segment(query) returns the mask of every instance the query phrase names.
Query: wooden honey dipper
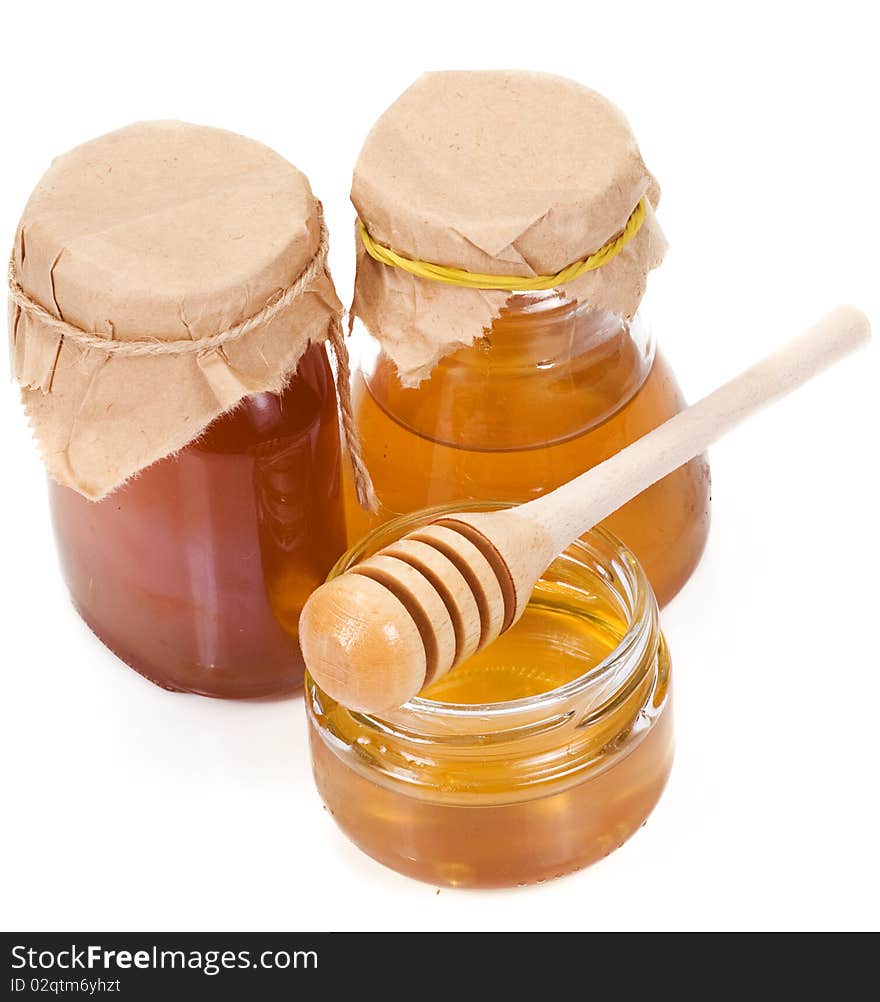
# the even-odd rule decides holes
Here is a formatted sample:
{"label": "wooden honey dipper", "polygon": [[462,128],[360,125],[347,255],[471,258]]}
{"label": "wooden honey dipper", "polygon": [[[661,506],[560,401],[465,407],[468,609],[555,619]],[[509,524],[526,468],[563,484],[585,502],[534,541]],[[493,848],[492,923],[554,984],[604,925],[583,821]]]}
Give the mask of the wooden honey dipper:
{"label": "wooden honey dipper", "polygon": [[839,307],[787,345],[600,464],[544,496],[519,506],[494,512],[450,514],[412,532],[317,589],[304,605],[298,634],[308,670],[322,690],[352,709],[375,713],[397,707],[511,627],[522,614],[540,575],[568,545],[632,498],[697,455],[754,411],[790,392],[868,340],[870,331],[867,317],[854,307]]}

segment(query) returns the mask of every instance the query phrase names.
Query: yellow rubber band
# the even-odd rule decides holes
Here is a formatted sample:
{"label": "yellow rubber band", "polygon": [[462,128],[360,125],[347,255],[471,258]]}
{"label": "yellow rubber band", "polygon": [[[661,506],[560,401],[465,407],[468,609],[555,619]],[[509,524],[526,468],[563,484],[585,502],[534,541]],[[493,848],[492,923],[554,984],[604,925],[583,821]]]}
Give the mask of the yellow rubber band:
{"label": "yellow rubber band", "polygon": [[358,227],[363,244],[368,254],[379,263],[404,270],[418,277],[447,284],[477,289],[509,291],[539,291],[551,289],[571,281],[586,273],[594,270],[616,257],[638,232],[646,217],[646,202],[643,197],[634,209],[621,233],[584,259],[572,263],[553,275],[524,276],[495,275],[475,273],[460,269],[407,258],[373,240],[362,221],[358,219]]}

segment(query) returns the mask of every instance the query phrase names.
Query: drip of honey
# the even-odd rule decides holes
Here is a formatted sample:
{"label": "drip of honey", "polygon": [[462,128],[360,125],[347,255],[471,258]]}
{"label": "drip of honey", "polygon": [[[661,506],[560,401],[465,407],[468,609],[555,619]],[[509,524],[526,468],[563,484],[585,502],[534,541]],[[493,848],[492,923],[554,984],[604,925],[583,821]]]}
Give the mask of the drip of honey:
{"label": "drip of honey", "polygon": [[335,389],[324,347],[315,344],[304,353],[295,376],[280,394],[259,393],[245,399],[236,409],[216,420],[197,442],[151,466],[100,502],[91,502],[66,487],[51,483],[50,498],[61,560],[75,606],[98,637],[126,663],[165,688],[233,698],[287,694],[300,688],[304,668],[295,628],[302,605],[344,549],[345,535]]}

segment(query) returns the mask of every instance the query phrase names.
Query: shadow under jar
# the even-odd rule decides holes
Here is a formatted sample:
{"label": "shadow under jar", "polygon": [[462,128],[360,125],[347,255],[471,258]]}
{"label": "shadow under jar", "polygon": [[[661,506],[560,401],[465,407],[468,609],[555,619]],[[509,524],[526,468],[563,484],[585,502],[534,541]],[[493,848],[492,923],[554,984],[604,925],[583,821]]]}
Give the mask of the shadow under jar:
{"label": "shadow under jar", "polygon": [[215,420],[198,440],[172,456],[155,463],[100,502],[93,502],[50,480],[50,503],[62,568],[76,609],[100,640],[128,665],[164,688],[230,698],[289,694],[301,688],[304,666],[297,638],[297,620],[307,597],[324,578],[345,544],[340,475],[340,450],[334,382],[324,346],[312,344],[301,359],[296,374],[280,394],[260,393],[247,398],[231,412]]}
{"label": "shadow under jar", "polygon": [[[350,542],[382,519],[459,499],[527,500],[545,494],[611,456],[680,411],[685,403],[673,374],[638,314],[631,322],[573,301],[561,290],[513,295],[499,318],[474,344],[443,358],[417,388],[405,388],[386,354],[366,348],[366,362],[354,377],[354,408],[365,456],[382,508],[372,519],[357,504],[353,490],[347,491]],[[670,600],[686,582],[699,561],[708,536],[710,479],[707,460],[701,456],[670,474],[618,510],[603,523],[631,548],[644,568],[661,606]]]}
{"label": "shadow under jar", "polygon": [[[306,674],[306,699],[313,770],[318,790],[339,827],[361,850],[400,873],[437,885],[464,887],[499,887],[526,884],[566,874],[603,858],[638,831],[659,799],[671,769],[673,745],[669,655],[658,625],[657,605],[646,576],[630,552],[609,532],[597,528],[571,546],[542,576],[520,621],[507,634],[397,710],[379,716],[355,712],[333,700]],[[451,505],[397,520],[379,528],[341,559],[330,574],[336,576],[405,533],[453,509]]]}

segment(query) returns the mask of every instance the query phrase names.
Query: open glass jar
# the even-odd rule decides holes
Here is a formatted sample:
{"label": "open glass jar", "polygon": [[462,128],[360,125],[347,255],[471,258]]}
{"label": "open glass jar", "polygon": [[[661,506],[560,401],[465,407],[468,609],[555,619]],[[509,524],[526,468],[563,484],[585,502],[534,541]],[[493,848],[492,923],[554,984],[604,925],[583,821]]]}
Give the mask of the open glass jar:
{"label": "open glass jar", "polygon": [[[397,710],[379,716],[353,712],[329,697],[306,674],[306,699],[313,768],[318,790],[340,828],[362,851],[399,872],[438,885],[469,887],[513,886],[559,876],[595,862],[617,848],[641,826],[661,795],[671,767],[673,746],[669,656],[658,623],[657,604],[645,575],[631,553],[608,531],[596,528],[570,547],[543,575],[521,620],[507,634]],[[340,559],[330,574],[334,577],[407,532],[454,509],[448,505],[386,523]]]}
{"label": "open glass jar", "polygon": [[[404,387],[390,358],[362,337],[359,346],[361,366],[354,379],[354,408],[364,454],[382,508],[372,517],[358,505],[353,490],[348,492],[349,540],[357,539],[371,526],[400,514],[460,499],[531,499],[552,490],[620,450],[681,410],[684,402],[670,367],[656,352],[653,337],[638,315],[630,322],[571,300],[562,290],[515,295],[482,338],[439,361],[428,378],[415,388]],[[649,488],[603,523],[626,542],[644,568],[660,603],[665,604],[686,582],[703,553],[709,526],[709,474],[706,460],[699,457]]]}

